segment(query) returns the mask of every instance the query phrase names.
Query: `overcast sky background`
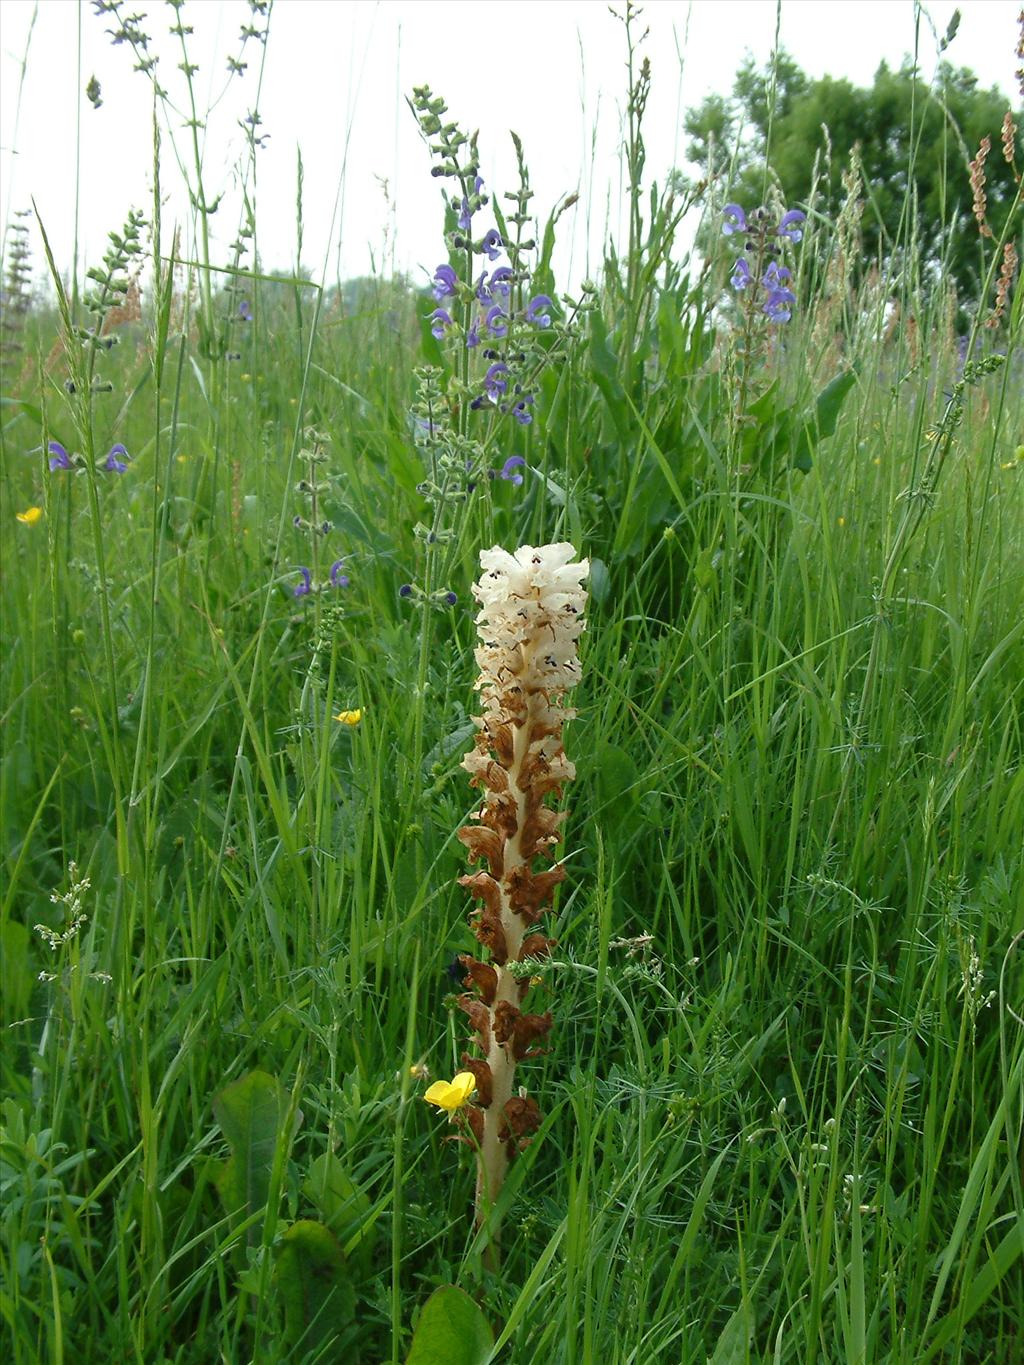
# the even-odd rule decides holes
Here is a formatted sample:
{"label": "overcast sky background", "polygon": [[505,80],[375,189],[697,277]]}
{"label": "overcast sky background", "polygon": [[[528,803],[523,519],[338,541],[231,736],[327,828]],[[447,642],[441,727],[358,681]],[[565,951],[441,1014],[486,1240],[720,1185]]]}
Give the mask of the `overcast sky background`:
{"label": "overcast sky background", "polygon": [[[623,29],[600,0],[275,0],[265,53],[250,41],[245,75],[227,81],[227,63],[250,12],[245,0],[187,0],[181,15],[196,30],[189,41],[201,113],[210,107],[203,146],[207,195],[227,191],[213,222],[215,263],[225,263],[240,220],[239,170],[246,158],[240,119],[257,107],[269,142],[258,155],[254,190],[261,260],[266,269],[290,269],[296,264],[296,151],[304,160],[304,266],[326,282],[393,267],[424,281],[442,258],[442,200],[405,96],[415,84],[429,83],[462,127],[480,130],[481,168],[489,186],[513,188],[515,166],[508,129],[522,136],[542,217],[568,192],[580,191],[581,205],[563,220],[558,269],[562,286],[596,272],[606,228],[618,238],[624,219],[619,150],[625,86]],[[152,200],[152,92],[128,48],[110,43],[111,18],[73,0],[0,0],[0,203],[5,219],[35,199],[61,269],[70,267],[74,243],[77,164],[80,265],[94,263],[133,205],[149,214]],[[763,61],[772,51],[777,20],[775,0],[649,0],[643,16],[654,81],[646,117],[647,179],[661,180],[683,157],[682,113],[712,91],[726,94],[747,50]],[[882,59],[895,67],[916,48],[914,0],[782,0],[780,42],[812,76],[827,74],[868,85]],[[960,0],[964,18],[946,59],[973,69],[984,86],[997,85],[1019,107],[1015,82],[1018,0]],[[145,12],[162,82],[181,108],[185,98],[180,53],[167,33],[175,12],[164,4],[141,0],[126,9]],[[164,132],[163,182],[165,230],[178,220],[188,234],[189,207],[171,151],[171,134],[186,157],[188,132],[174,116]],[[938,60],[936,38],[922,17],[917,46],[921,74],[930,79]],[[935,29],[942,34],[956,5],[938,0],[926,7]],[[94,110],[83,93],[92,75],[100,82],[103,104]],[[42,267],[42,249],[33,230],[34,261]]]}

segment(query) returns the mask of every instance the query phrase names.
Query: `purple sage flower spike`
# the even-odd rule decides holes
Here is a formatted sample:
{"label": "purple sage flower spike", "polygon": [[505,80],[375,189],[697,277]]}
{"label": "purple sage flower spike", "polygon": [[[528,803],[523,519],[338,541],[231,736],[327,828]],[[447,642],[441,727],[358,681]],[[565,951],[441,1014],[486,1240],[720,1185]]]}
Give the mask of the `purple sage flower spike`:
{"label": "purple sage flower spike", "polygon": [[293,588],[293,596],[297,598],[309,595],[312,591],[312,579],[310,569],[301,566],[298,571],[302,578],[302,582]]}
{"label": "purple sage flower spike", "polygon": [[520,467],[525,467],[526,462],[524,457],[515,455],[506,460],[502,468],[499,472],[499,478],[509,482],[516,486],[522,485],[525,476],[515,471]]}
{"label": "purple sage flower spike", "polygon": [[432,293],[435,299],[439,301],[446,297],[454,296],[457,288],[457,277],[452,267],[446,264],[442,264],[436,270],[433,277]]}
{"label": "purple sage flower spike", "polygon": [[341,572],[344,563],[344,559],[339,559],[331,565],[330,574],[330,580],[333,587],[338,588],[344,588],[349,586],[349,577]]}
{"label": "purple sage flower spike", "polygon": [[778,235],[786,238],[795,244],[802,239],[803,231],[798,225],[806,221],[806,214],[799,210],[791,210],[784,215],[779,225]]}
{"label": "purple sage flower spike", "polygon": [[72,463],[68,453],[61,443],[51,440],[48,445],[49,461],[49,470],[54,471],[60,469],[72,469]]}
{"label": "purple sage flower spike", "polygon": [[497,260],[503,245],[502,239],[497,229],[492,228],[485,235],[481,244],[483,250],[491,261]]}
{"label": "purple sage flower spike", "polygon": [[439,340],[443,338],[447,328],[451,326],[453,321],[449,313],[445,310],[441,308],[436,308],[430,316],[432,321],[431,332],[434,337]]}
{"label": "purple sage flower spike", "polygon": [[244,299],[239,302],[238,309],[238,315],[241,322],[250,322],[252,319],[252,310],[249,301]]}
{"label": "purple sage flower spike", "polygon": [[733,273],[730,280],[732,286],[736,291],[741,291],[747,287],[751,280],[751,274],[748,263],[745,258],[741,257],[736,262]]}
{"label": "purple sage flower spike", "polygon": [[743,233],[747,232],[747,222],[743,208],[737,204],[732,203],[726,205],[723,212],[724,216],[723,235],[728,236],[738,232]]}
{"label": "purple sage flower spike", "polygon": [[501,306],[497,304],[486,313],[485,321],[493,336],[500,338],[505,337],[508,332],[507,318]]}
{"label": "purple sage flower spike", "polygon": [[103,465],[104,471],[122,474],[127,470],[129,456],[123,444],[116,443],[109,451]]}

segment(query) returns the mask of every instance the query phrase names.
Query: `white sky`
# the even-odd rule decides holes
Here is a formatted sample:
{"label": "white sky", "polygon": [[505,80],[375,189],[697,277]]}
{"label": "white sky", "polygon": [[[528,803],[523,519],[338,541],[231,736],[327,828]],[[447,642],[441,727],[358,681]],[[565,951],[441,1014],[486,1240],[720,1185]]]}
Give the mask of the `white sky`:
{"label": "white sky", "polygon": [[[443,257],[440,189],[405,97],[414,84],[428,83],[449,102],[451,118],[468,130],[479,127],[483,174],[490,187],[513,188],[515,164],[507,129],[514,128],[524,140],[538,212],[543,215],[567,192],[579,189],[582,205],[561,222],[560,285],[597,270],[606,221],[618,236],[624,195],[618,153],[625,77],[623,31],[601,0],[275,0],[258,107],[269,141],[258,157],[255,196],[263,267],[287,269],[295,264],[296,148],[301,148],[305,168],[303,264],[328,282],[393,265],[423,280]],[[132,206],[151,210],[152,92],[126,45],[114,47],[105,32],[113,22],[74,0],[0,0],[0,207],[5,219],[35,198],[61,269],[73,259],[77,162],[80,259],[93,264]],[[776,24],[775,0],[648,0],[643,17],[654,80],[645,123],[648,183],[682,161],[681,113],[711,92],[728,94],[737,67],[748,49],[763,61],[772,49]],[[912,0],[782,0],[781,42],[806,71],[869,84],[881,59],[895,67],[915,46],[915,10]],[[247,74],[232,81],[208,120],[204,149],[207,197],[228,190],[215,218],[215,263],[225,263],[240,219],[236,169],[245,148],[238,121],[256,106],[261,49],[250,42]],[[975,71],[982,83],[1015,95],[1018,0],[959,0],[964,19],[946,58]],[[182,19],[196,30],[189,47],[202,111],[225,90],[226,61],[250,12],[244,0],[186,0]],[[177,101],[185,97],[179,55],[166,34],[175,12],[154,0],[128,0],[126,10],[146,13],[162,80]],[[165,129],[163,177],[166,227],[190,218]],[[936,65],[936,41],[922,19],[918,60],[927,79]],[[936,0],[927,9],[941,34],[955,6],[951,0]],[[102,86],[103,107],[94,111],[83,91],[93,74]],[[33,11],[36,15],[23,84],[21,72]],[[173,136],[187,153],[187,134],[174,119]],[[33,233],[34,258],[41,266],[42,248]]]}

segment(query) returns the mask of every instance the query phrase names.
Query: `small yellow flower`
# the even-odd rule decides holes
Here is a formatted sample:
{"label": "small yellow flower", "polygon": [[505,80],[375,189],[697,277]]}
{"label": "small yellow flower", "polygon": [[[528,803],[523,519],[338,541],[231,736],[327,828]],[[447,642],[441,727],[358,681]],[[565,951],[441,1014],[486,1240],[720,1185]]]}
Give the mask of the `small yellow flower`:
{"label": "small yellow flower", "polygon": [[841,528],[846,525],[846,519],[843,515],[837,518],[837,525]]}
{"label": "small yellow flower", "polygon": [[476,1081],[472,1073],[464,1072],[455,1075],[452,1082],[438,1081],[432,1084],[425,1093],[423,1097],[425,1101],[450,1113],[464,1106],[476,1088]]}
{"label": "small yellow flower", "polygon": [[333,717],[335,720],[343,724],[353,727],[359,724],[362,718],[362,709],[358,708],[353,710],[343,710]]}
{"label": "small yellow flower", "polygon": [[44,514],[42,508],[38,506],[31,506],[23,512],[16,512],[16,518],[20,523],[32,526],[36,525],[42,518]]}
{"label": "small yellow flower", "polygon": [[874,466],[881,466],[881,457],[874,457],[873,462]]}

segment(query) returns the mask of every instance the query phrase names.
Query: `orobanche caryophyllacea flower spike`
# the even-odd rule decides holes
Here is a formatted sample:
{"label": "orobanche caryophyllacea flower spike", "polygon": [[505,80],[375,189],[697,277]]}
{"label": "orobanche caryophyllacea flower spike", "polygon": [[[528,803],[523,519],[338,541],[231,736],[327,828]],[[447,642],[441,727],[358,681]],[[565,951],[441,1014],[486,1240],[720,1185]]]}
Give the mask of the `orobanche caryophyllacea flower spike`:
{"label": "orobanche caryophyllacea flower spike", "polygon": [[[529,969],[516,965],[547,956],[553,942],[538,928],[555,886],[565,878],[565,868],[552,855],[564,816],[547,804],[576,773],[563,748],[562,725],[576,713],[562,706],[563,695],[580,680],[577,640],[584,629],[588,560],[574,561],[575,551],[568,543],[523,547],[511,554],[497,547],[481,553],[482,576],[473,590],[481,609],[476,619],[481,644],[474,653],[481,672],[475,685],[482,697],[476,745],[462,762],[484,797],[472,823],[458,832],[472,863],[483,862],[487,867],[459,880],[480,903],[470,922],[488,960],[462,955],[467,991],[458,1002],[471,1021],[480,1056],[463,1055],[463,1065],[476,1081],[474,1100],[464,1111],[478,1152],[476,1222],[483,1225],[502,1186],[509,1161],[542,1120],[537,1104],[514,1084],[517,1063],[534,1054],[533,1045],[551,1028],[551,1013],[528,1013],[522,1006],[530,986]],[[498,1231],[492,1219],[489,1231],[494,1261]]]}

